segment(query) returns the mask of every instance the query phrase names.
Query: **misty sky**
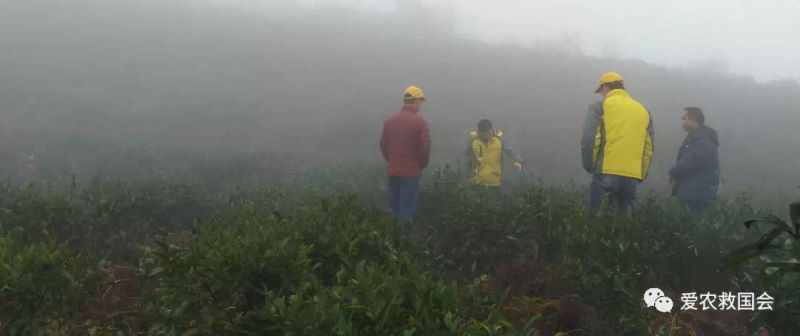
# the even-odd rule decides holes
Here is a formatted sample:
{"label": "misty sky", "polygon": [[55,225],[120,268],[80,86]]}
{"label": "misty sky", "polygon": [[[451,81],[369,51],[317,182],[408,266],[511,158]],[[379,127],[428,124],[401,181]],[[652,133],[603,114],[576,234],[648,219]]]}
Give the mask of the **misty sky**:
{"label": "misty sky", "polygon": [[[442,17],[452,18],[458,32],[470,37],[492,42],[508,42],[529,45],[544,44],[572,47],[590,55],[642,59],[651,63],[673,66],[690,67],[698,62],[717,61],[717,66],[739,74],[752,75],[758,80],[800,79],[800,0],[681,0],[659,1],[625,0],[493,0],[418,0]],[[330,5],[335,2],[368,10],[391,10],[411,0],[301,0],[301,4]],[[208,0],[239,6],[255,6],[272,0]]]}

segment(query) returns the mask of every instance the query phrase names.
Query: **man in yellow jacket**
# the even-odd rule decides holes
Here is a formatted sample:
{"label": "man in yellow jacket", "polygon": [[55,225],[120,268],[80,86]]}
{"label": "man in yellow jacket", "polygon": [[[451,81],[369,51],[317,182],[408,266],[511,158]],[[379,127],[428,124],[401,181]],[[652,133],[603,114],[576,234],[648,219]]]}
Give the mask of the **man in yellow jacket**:
{"label": "man in yellow jacket", "polygon": [[610,72],[602,75],[599,88],[595,91],[603,96],[603,100],[590,106],[584,125],[581,144],[583,168],[593,175],[589,205],[590,209],[595,210],[599,208],[605,195],[609,196],[610,203],[616,205],[618,212],[627,213],[633,205],[637,187],[647,176],[653,153],[653,122],[648,110],[626,92],[623,78],[619,73]]}
{"label": "man in yellow jacket", "polygon": [[507,154],[511,159],[515,167],[519,170],[523,169],[524,160],[510,145],[507,140],[503,138],[503,132],[495,129],[491,121],[487,119],[483,119],[478,124],[478,128],[470,132],[470,144],[467,150],[467,155],[469,159],[472,173],[473,182],[478,185],[496,189],[500,187],[502,183],[503,157]]}

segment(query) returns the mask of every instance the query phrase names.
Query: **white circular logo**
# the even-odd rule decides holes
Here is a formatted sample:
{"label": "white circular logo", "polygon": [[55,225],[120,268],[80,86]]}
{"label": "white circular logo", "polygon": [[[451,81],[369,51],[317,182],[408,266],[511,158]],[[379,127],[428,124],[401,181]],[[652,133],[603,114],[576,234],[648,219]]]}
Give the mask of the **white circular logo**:
{"label": "white circular logo", "polygon": [[648,307],[652,307],[654,306],[657,299],[665,296],[664,292],[661,289],[657,288],[649,288],[644,294],[644,295],[643,299],[647,306]]}
{"label": "white circular logo", "polygon": [[661,297],[656,300],[655,305],[656,310],[657,310],[662,313],[670,313],[673,307],[673,301],[668,297]]}

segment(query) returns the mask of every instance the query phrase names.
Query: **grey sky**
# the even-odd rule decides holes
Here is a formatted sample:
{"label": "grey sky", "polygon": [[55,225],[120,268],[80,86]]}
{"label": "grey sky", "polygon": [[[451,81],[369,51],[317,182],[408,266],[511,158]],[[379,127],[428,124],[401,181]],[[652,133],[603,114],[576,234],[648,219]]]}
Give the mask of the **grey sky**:
{"label": "grey sky", "polygon": [[800,78],[800,37],[800,0],[683,0],[661,1],[628,0],[600,1],[570,0],[496,0],[488,7],[485,1],[459,0],[457,8],[460,27],[467,32],[488,40],[501,41],[530,42],[538,39],[575,38],[584,52],[595,55],[640,58],[650,62],[675,66],[705,60],[723,60],[735,73],[750,74],[761,80]]}
{"label": "grey sky", "polygon": [[[682,0],[660,1],[636,0],[492,0],[418,0],[438,15],[451,16],[458,31],[469,37],[492,42],[506,42],[530,45],[541,43],[567,45],[591,55],[642,59],[650,63],[684,67],[697,62],[718,61],[737,74],[752,75],[758,80],[800,79],[800,37],[800,0]],[[305,5],[330,5],[337,2],[367,10],[390,10],[407,0],[300,0]],[[209,0],[231,5],[248,7],[265,3],[271,0]]]}

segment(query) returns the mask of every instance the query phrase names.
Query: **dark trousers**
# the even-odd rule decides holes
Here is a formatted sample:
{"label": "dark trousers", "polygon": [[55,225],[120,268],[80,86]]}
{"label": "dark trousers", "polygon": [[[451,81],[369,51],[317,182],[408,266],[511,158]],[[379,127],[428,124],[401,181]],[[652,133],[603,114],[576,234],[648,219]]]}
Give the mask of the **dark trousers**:
{"label": "dark trousers", "polygon": [[691,200],[680,200],[683,206],[693,214],[699,216],[703,216],[708,210],[711,207],[712,203],[711,201]]}
{"label": "dark trousers", "polygon": [[400,218],[406,221],[412,220],[416,212],[418,199],[419,180],[400,177],[394,177],[390,176],[388,179],[388,203],[389,210]]}
{"label": "dark trousers", "polygon": [[636,198],[636,190],[640,182],[638,179],[614,175],[602,174],[597,174],[593,176],[590,191],[589,207],[592,211],[596,211],[601,205],[607,194],[609,199],[609,204],[616,207],[618,213],[627,214],[631,209]]}
{"label": "dark trousers", "polygon": [[476,190],[478,191],[478,195],[484,200],[493,204],[499,204],[503,199],[503,192],[501,186],[491,186],[475,185]]}

